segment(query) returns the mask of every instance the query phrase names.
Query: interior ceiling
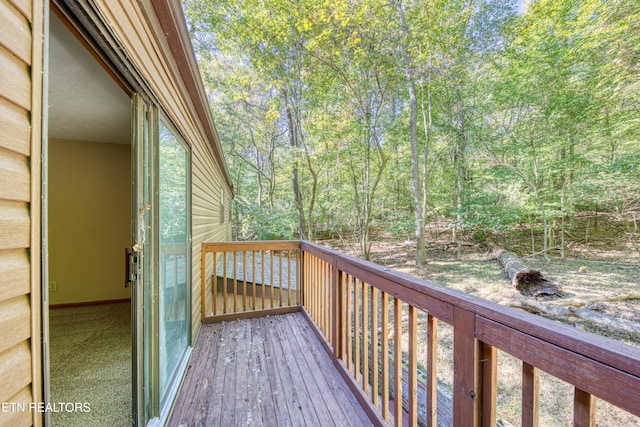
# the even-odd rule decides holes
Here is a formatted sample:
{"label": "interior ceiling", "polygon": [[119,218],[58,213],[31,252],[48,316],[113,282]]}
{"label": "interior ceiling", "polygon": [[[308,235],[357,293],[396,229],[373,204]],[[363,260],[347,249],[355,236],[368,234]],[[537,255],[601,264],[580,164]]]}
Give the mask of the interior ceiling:
{"label": "interior ceiling", "polygon": [[57,17],[51,15],[50,23],[49,54],[49,101],[48,120],[49,138],[54,139],[109,143],[129,144],[131,139],[131,102],[128,96],[64,25]]}

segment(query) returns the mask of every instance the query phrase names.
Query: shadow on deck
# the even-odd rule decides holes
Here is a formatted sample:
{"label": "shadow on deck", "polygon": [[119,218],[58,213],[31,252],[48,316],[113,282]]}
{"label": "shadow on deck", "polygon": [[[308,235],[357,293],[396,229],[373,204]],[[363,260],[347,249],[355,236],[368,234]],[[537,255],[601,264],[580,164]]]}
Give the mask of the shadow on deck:
{"label": "shadow on deck", "polygon": [[202,325],[191,359],[189,367],[169,420],[168,426],[262,426],[266,425],[351,426],[371,425],[369,418],[339,373],[302,313],[298,312],[289,314],[254,318]]}

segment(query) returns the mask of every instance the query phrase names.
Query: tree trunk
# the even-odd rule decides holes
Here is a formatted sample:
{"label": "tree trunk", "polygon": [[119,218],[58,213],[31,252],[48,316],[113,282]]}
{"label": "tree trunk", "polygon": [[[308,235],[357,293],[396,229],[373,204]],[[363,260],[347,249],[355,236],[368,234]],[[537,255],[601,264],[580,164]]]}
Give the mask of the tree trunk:
{"label": "tree trunk", "polygon": [[292,151],[293,162],[292,175],[292,188],[294,195],[294,199],[298,214],[298,232],[300,240],[306,240],[306,223],[301,191],[300,192],[298,173],[298,154],[297,152],[299,147],[296,128],[296,123],[293,116],[287,90],[283,89],[283,94],[285,105],[287,120],[290,143]]}
{"label": "tree trunk", "polygon": [[566,321],[568,317],[573,316],[589,321],[614,330],[624,331],[636,334],[640,334],[640,324],[627,320],[596,312],[596,311],[583,308],[578,308],[571,306],[558,306],[542,303],[534,299],[520,297],[514,304],[508,304],[532,312],[541,313]]}
{"label": "tree trunk", "polygon": [[564,295],[559,284],[550,281],[538,270],[527,267],[517,255],[502,249],[497,252],[496,256],[515,289],[523,295],[527,296],[554,295],[562,298]]}

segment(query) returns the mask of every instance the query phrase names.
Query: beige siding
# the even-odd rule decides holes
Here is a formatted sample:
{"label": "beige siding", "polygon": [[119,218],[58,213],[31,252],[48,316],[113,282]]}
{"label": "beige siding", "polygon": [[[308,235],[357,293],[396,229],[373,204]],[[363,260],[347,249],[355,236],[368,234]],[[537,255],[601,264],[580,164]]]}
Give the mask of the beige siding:
{"label": "beige siding", "polygon": [[145,78],[147,83],[159,100],[160,107],[168,116],[191,147],[192,163],[192,228],[193,232],[192,269],[192,331],[195,338],[200,326],[201,295],[200,288],[201,279],[200,266],[201,246],[202,242],[227,240],[231,240],[231,230],[229,222],[220,225],[219,217],[220,208],[219,194],[222,187],[229,196],[232,192],[227,185],[220,167],[215,160],[214,154],[187,90],[181,77],[174,59],[170,54],[171,50],[162,34],[159,23],[148,1],[138,2],[99,0],[98,4],[101,12],[112,25],[121,42],[130,53],[139,71]]}
{"label": "beige siding", "polygon": [[[41,95],[43,4],[36,0],[0,0],[0,73],[3,81],[0,85],[0,332],[0,401],[18,405],[41,401],[40,292],[40,219],[40,163]],[[0,426],[41,425],[41,418],[29,410],[17,410],[0,412]]]}

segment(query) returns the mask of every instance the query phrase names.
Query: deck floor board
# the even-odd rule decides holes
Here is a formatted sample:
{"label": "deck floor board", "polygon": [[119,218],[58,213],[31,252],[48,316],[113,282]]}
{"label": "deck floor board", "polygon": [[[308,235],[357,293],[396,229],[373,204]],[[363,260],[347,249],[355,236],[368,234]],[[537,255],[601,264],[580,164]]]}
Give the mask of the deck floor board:
{"label": "deck floor board", "polygon": [[193,352],[189,367],[167,425],[172,426],[238,426],[242,425],[281,426],[356,426],[372,425],[369,420],[301,313],[287,314],[203,325]]}

